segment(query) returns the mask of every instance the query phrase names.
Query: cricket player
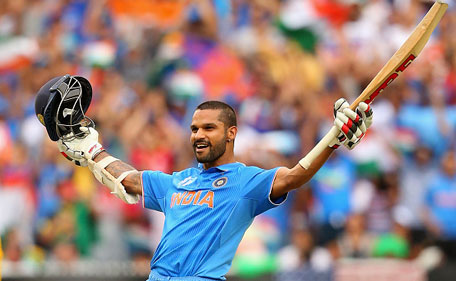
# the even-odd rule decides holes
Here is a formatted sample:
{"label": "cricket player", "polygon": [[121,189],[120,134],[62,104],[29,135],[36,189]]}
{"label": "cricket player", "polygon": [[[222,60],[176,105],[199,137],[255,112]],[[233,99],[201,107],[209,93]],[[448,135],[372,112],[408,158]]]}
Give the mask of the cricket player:
{"label": "cricket player", "polygon": [[[184,281],[213,280],[224,280],[243,235],[256,216],[283,203],[286,199],[288,192],[305,184],[319,169],[338,146],[343,145],[351,149],[361,140],[372,121],[372,110],[366,103],[360,103],[356,111],[350,111],[348,101],[339,98],[334,107],[335,125],[340,131],[339,137],[318,156],[306,170],[298,163],[293,168],[279,167],[268,170],[245,165],[236,161],[234,150],[236,135],[238,130],[235,111],[228,104],[218,101],[207,101],[199,105],[194,112],[190,128],[190,142],[199,165],[171,174],[167,174],[160,171],[139,171],[109,154],[98,141],[98,132],[92,127],[79,127],[84,134],[74,137],[72,132],[60,137],[57,142],[60,151],[65,157],[82,166],[88,166],[98,180],[109,188],[111,192],[126,203],[135,204],[142,198],[142,203],[145,208],[163,212],[165,216],[162,238],[151,261],[151,270],[148,280],[155,281],[175,280]],[[61,81],[54,80],[42,87],[38,95],[44,91],[42,101],[52,97],[48,95],[49,89],[78,93],[60,85]],[[37,105],[46,103],[37,101],[36,111],[49,116],[47,109],[53,102],[47,102],[48,106],[41,107]],[[84,87],[85,80],[78,78],[80,83]],[[53,129],[43,123],[49,131]],[[68,109],[66,114],[72,114]]]}

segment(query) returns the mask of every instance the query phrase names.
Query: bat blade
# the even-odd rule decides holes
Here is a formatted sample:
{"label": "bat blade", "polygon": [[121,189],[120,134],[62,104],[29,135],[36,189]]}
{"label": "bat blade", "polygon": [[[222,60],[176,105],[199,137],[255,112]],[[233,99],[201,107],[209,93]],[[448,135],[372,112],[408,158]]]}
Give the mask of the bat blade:
{"label": "bat blade", "polygon": [[[350,106],[351,110],[355,110],[359,103],[363,101],[370,104],[379,94],[399,76],[421,52],[428,41],[433,31],[443,16],[449,5],[441,0],[437,0],[411,34],[407,39],[378,73],[358,97]],[[331,129],[320,141],[299,163],[303,168],[308,169],[312,163],[321,153],[339,134],[339,131],[334,125]]]}
{"label": "bat blade", "polygon": [[400,75],[421,52],[425,46],[435,28],[443,16],[448,6],[449,5],[441,1],[436,1],[425,16],[406,40],[385,65],[371,81],[368,85],[358,97],[349,107],[353,110],[356,108],[360,102],[370,103],[390,84]]}

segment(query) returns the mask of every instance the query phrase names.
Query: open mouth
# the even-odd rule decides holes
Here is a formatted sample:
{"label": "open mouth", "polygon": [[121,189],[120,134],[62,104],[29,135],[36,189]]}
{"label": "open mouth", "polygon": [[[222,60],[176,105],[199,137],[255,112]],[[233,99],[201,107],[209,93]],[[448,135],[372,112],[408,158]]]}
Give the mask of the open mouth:
{"label": "open mouth", "polygon": [[194,146],[195,151],[198,152],[202,152],[208,148],[209,148],[209,144],[207,143],[196,143]]}

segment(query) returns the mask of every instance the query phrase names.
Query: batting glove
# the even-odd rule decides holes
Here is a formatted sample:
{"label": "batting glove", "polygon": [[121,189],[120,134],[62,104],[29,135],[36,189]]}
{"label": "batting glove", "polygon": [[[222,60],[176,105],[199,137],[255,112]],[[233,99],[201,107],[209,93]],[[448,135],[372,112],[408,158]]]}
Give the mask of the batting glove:
{"label": "batting glove", "polygon": [[340,98],[334,105],[334,125],[340,130],[340,134],[338,136],[329,146],[335,149],[342,145],[351,150],[357,145],[364,136],[365,133],[372,123],[373,113],[369,105],[364,102],[359,103],[356,112],[350,109],[348,102],[344,98]]}
{"label": "batting glove", "polygon": [[88,166],[88,159],[93,160],[94,157],[104,150],[102,146],[98,141],[98,132],[94,128],[90,127],[81,127],[80,130],[86,133],[84,138],[73,138],[69,141],[62,141],[60,138],[57,143],[59,150],[63,156],[74,163],[79,166]]}

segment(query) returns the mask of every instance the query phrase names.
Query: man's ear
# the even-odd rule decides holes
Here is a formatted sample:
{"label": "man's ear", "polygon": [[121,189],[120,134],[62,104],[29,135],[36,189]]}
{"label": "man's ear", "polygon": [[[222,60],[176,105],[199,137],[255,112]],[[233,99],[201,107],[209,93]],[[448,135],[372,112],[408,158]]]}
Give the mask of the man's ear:
{"label": "man's ear", "polygon": [[236,126],[234,126],[230,127],[227,131],[227,142],[233,142],[237,134],[237,130],[238,130]]}

